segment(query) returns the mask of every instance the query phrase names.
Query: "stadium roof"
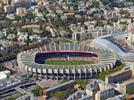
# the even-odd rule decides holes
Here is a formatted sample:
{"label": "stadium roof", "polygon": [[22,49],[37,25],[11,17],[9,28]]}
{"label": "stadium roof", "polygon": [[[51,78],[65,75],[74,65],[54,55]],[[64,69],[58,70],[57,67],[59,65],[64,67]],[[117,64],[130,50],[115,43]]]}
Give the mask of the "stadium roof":
{"label": "stadium roof", "polygon": [[122,50],[119,46],[106,39],[102,38],[96,38],[95,40],[94,38],[92,45],[95,47],[109,50],[115,53],[119,56],[128,60],[134,60],[134,54],[129,52],[127,52],[127,53]]}

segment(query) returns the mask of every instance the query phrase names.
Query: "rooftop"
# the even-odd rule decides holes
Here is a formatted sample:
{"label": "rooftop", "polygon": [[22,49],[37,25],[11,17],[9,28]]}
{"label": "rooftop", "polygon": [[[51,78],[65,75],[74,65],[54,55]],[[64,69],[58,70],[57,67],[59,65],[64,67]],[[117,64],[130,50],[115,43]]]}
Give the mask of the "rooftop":
{"label": "rooftop", "polygon": [[96,92],[98,88],[98,91],[104,91],[108,89],[113,88],[113,86],[109,84],[102,81],[103,80],[98,80],[94,79],[90,81],[89,80],[89,84],[87,84],[86,89],[92,91],[96,90]]}
{"label": "rooftop", "polygon": [[129,69],[123,69],[117,72],[113,73],[110,75],[108,76],[113,76],[121,74],[125,72],[131,71],[130,72],[132,71]]}
{"label": "rooftop", "polygon": [[121,83],[121,84],[128,85],[126,84],[134,83],[134,79],[130,79]]}

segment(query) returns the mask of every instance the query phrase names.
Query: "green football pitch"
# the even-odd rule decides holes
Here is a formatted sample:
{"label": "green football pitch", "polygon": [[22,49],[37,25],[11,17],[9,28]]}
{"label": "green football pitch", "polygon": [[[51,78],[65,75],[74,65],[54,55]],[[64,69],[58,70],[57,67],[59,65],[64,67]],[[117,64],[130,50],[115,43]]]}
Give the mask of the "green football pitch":
{"label": "green football pitch", "polygon": [[83,65],[90,64],[94,64],[96,62],[90,61],[75,61],[61,60],[49,60],[44,62],[46,63],[44,64],[53,65]]}

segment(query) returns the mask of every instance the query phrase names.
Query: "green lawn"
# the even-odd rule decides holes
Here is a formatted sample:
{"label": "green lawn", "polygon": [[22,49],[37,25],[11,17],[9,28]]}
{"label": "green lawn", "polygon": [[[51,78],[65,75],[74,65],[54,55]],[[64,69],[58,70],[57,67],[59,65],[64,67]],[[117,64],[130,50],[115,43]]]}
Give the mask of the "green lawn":
{"label": "green lawn", "polygon": [[45,61],[45,64],[52,65],[81,65],[90,64],[94,64],[94,62],[92,61],[74,61],[60,60],[48,60],[50,61]]}

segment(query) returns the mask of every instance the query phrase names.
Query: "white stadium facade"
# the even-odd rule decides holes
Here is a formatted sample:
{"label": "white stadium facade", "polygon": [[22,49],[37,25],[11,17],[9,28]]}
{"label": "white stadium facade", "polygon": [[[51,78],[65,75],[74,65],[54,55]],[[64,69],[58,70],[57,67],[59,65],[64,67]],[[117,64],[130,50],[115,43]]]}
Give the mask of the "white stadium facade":
{"label": "white stadium facade", "polygon": [[[113,53],[109,51],[105,51],[97,49],[83,45],[75,43],[64,43],[62,44],[57,44],[45,45],[39,48],[29,50],[25,51],[22,52],[17,55],[17,60],[18,66],[26,71],[29,75],[38,76],[47,79],[89,79],[95,76],[96,76],[97,73],[105,71],[110,69],[114,67],[116,63],[116,55]],[[72,52],[71,56],[72,55],[77,52],[89,53],[92,55],[93,53],[97,54],[97,62],[93,64],[75,65],[49,65],[44,63],[42,64],[36,62],[35,59],[37,54],[39,53],[42,55],[41,53],[44,53],[55,52],[53,53],[57,52],[58,50],[58,57],[60,56],[59,52],[66,52],[66,55],[68,52]],[[93,58],[95,57],[90,57]],[[45,54],[44,55],[45,57]]]}

